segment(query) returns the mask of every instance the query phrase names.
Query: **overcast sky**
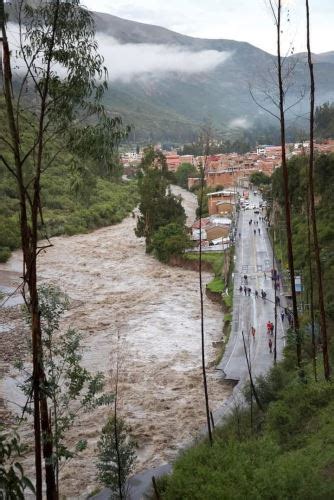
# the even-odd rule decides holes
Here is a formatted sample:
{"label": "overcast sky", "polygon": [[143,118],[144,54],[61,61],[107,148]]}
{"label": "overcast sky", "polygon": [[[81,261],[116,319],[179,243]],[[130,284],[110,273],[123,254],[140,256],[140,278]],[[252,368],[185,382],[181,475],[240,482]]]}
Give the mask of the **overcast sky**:
{"label": "overcast sky", "polygon": [[[275,36],[274,27],[267,0],[135,0],[131,2],[127,0],[85,0],[81,2],[91,10],[113,14],[120,17],[145,23],[159,25],[180,33],[197,37],[230,39],[248,42],[271,53],[275,53]],[[310,0],[312,32],[311,37],[312,51],[317,53],[334,50],[333,32],[334,18],[334,0]],[[290,11],[290,21],[286,24],[284,31],[287,49],[288,45],[294,46],[295,52],[305,51],[305,44],[304,40],[305,30],[304,0],[284,0]]]}

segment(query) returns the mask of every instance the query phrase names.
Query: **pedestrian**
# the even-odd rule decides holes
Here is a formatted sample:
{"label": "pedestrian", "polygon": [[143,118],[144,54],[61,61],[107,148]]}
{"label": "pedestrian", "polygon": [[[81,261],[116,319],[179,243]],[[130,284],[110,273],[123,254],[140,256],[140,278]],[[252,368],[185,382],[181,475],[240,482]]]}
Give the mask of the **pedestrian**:
{"label": "pedestrian", "polygon": [[271,321],[270,326],[270,334],[273,335],[274,331],[274,325]]}
{"label": "pedestrian", "polygon": [[280,306],[280,297],[276,296],[276,300],[275,298],[276,302],[276,305],[279,306]]}
{"label": "pedestrian", "polygon": [[255,290],[255,297],[257,300],[258,296],[258,292],[259,291]]}
{"label": "pedestrian", "polygon": [[285,315],[283,311],[281,313],[281,319],[283,323],[284,321],[284,319]]}
{"label": "pedestrian", "polygon": [[270,354],[272,354],[272,339],[270,338],[269,337],[268,344]]}
{"label": "pedestrian", "polygon": [[244,293],[246,297],[247,292],[247,288],[248,287],[244,286]]}
{"label": "pedestrian", "polygon": [[254,229],[254,235],[256,235],[256,229]]}
{"label": "pedestrian", "polygon": [[251,288],[248,288],[248,296],[250,296],[251,292]]}
{"label": "pedestrian", "polygon": [[243,288],[240,284],[239,291],[241,294],[243,290]]}
{"label": "pedestrian", "polygon": [[248,278],[246,274],[245,273],[244,278],[245,283],[247,283]]}
{"label": "pedestrian", "polygon": [[266,281],[266,272],[264,270],[264,278]]}
{"label": "pedestrian", "polygon": [[270,333],[271,329],[271,323],[269,320],[266,325],[267,327],[267,333]]}
{"label": "pedestrian", "polygon": [[258,228],[258,232],[260,236],[260,228]]}
{"label": "pedestrian", "polygon": [[252,334],[254,341],[255,339],[255,335],[256,331],[254,327],[252,325],[251,330],[251,336]]}

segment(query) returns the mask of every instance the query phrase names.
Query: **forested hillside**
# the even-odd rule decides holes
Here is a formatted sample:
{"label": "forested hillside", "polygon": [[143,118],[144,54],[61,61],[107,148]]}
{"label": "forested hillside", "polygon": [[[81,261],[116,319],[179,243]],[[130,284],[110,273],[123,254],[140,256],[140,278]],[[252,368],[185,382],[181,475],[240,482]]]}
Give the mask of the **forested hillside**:
{"label": "forested hillside", "polygon": [[[116,158],[114,162],[115,169],[111,172],[104,170],[100,163],[89,158],[84,159],[72,152],[68,146],[64,146],[58,141],[48,146],[47,158],[57,157],[43,175],[42,192],[42,201],[44,221],[44,226],[40,225],[40,238],[66,234],[70,235],[91,230],[95,228],[120,222],[136,205],[139,199],[135,181],[127,182],[121,182],[121,171]],[[0,161],[0,261],[6,261],[10,255],[11,251],[20,247],[19,204],[15,179]],[[0,146],[2,155],[11,162],[8,147],[3,142]],[[0,122],[5,124],[4,106],[0,108]],[[27,181],[29,177],[29,166],[27,163],[26,175]],[[29,141],[28,130],[25,135]]]}

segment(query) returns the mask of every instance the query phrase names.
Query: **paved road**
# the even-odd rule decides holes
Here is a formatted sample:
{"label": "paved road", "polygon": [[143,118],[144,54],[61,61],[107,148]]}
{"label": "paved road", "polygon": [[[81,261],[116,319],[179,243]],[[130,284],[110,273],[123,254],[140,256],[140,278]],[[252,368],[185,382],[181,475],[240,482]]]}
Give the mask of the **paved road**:
{"label": "paved road", "polygon": [[[234,282],[234,297],[233,320],[230,340],[226,349],[225,354],[218,368],[224,371],[227,380],[242,381],[247,375],[247,367],[242,336],[242,332],[244,332],[250,354],[253,375],[257,376],[266,372],[273,363],[273,355],[269,351],[266,324],[268,320],[274,322],[274,289],[270,272],[273,266],[271,245],[267,234],[266,223],[260,220],[262,216],[261,209],[259,215],[254,214],[254,210],[242,210],[240,213],[237,233],[241,233],[241,237],[237,236]],[[278,311],[277,322],[277,358],[281,359],[284,343],[284,331],[279,309]],[[240,285],[244,286],[243,275],[248,277],[248,286],[251,290],[251,296],[239,292]],[[260,200],[259,196],[251,195],[250,202],[258,205]],[[261,300],[261,288],[267,293],[267,300]],[[254,339],[250,334],[250,330],[253,325],[256,331]],[[285,306],[284,297],[280,297],[281,304]],[[260,294],[258,299],[255,295],[255,289]],[[248,224],[252,218],[252,225]]]}

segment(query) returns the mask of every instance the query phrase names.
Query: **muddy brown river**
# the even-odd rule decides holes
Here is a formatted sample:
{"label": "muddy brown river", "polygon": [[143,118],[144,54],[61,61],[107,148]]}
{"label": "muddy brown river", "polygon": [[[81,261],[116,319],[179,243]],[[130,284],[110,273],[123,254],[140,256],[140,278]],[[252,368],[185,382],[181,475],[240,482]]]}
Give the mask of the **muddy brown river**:
{"label": "muddy brown river", "polygon": [[[122,223],[87,234],[70,237],[58,237],[51,240],[54,246],[38,257],[40,281],[57,283],[72,299],[72,307],[65,315],[62,327],[72,326],[83,332],[83,364],[92,371],[102,371],[107,378],[107,390],[112,391],[116,355],[120,361],[120,412],[129,424],[137,445],[137,471],[172,460],[181,448],[193,438],[205,423],[204,397],[201,377],[199,295],[198,276],[195,272],[165,265],[145,253],[144,241],[134,235],[135,218],[129,216]],[[97,487],[95,461],[97,439],[111,409],[104,407],[80,415],[68,436],[70,442],[82,438],[88,439],[88,448],[77,458],[71,460],[62,471],[61,492],[66,498],[83,498]],[[230,393],[230,389],[223,384],[214,366],[216,351],[212,343],[221,339],[223,322],[221,307],[205,298],[205,323],[210,405],[214,411]],[[6,367],[2,366],[1,392],[6,403],[6,409],[14,412],[21,396],[16,387],[15,373],[8,354]],[[189,221],[194,219],[196,200],[193,194],[176,188],[182,195]],[[19,271],[21,267],[21,255],[16,251],[8,263],[0,266],[1,271]],[[0,334],[6,346],[6,337],[17,320],[12,312],[8,317],[7,327]],[[27,472],[33,474],[33,454],[24,459]],[[25,424],[22,430],[26,439],[31,440],[30,424]],[[204,283],[212,277],[204,273]]]}

